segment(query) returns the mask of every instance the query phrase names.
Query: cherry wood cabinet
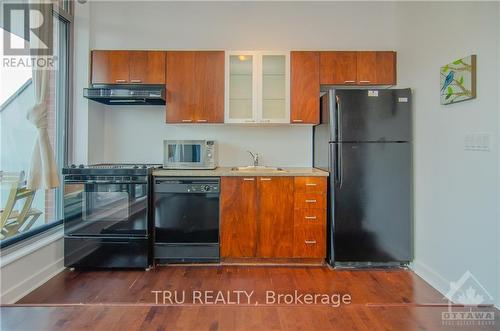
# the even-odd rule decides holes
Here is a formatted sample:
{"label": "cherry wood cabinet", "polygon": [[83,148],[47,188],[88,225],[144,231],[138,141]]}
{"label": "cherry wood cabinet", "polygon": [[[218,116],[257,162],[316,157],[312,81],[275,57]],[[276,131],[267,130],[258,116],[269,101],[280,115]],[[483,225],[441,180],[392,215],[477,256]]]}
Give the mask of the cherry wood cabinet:
{"label": "cherry wood cabinet", "polygon": [[319,124],[319,105],[320,83],[320,53],[312,51],[291,51],[291,66],[291,110],[290,119],[291,123],[302,124]]}
{"label": "cherry wood cabinet", "polygon": [[160,51],[130,51],[129,70],[130,83],[138,84],[165,84],[166,64],[166,52]]}
{"label": "cherry wood cabinet", "polygon": [[320,52],[320,84],[335,85],[356,84],[357,80],[357,65],[356,60],[357,56],[357,52],[353,51],[328,51],[324,52]]}
{"label": "cherry wood cabinet", "polygon": [[221,257],[252,257],[256,256],[257,239],[256,205],[257,201],[257,186],[255,177],[222,177],[221,182],[221,222],[220,241],[221,245],[220,250]]}
{"label": "cherry wood cabinet", "polygon": [[391,51],[362,51],[357,53],[357,79],[359,84],[364,85],[392,85],[396,84],[396,53]]}
{"label": "cherry wood cabinet", "polygon": [[[221,182],[221,227],[220,231],[221,255],[222,259],[246,258],[262,259],[260,261],[267,259],[301,259],[312,258],[320,261],[326,257],[326,177],[289,177],[273,176],[271,177],[222,177]],[[315,200],[309,203],[305,200]]]}
{"label": "cherry wood cabinet", "polygon": [[390,51],[327,51],[325,52],[320,52],[320,83],[328,85],[395,85],[397,81],[396,78],[396,52]]}
{"label": "cherry wood cabinet", "polygon": [[258,197],[258,212],[257,217],[259,232],[257,250],[257,257],[268,258],[287,258],[293,256],[293,200],[294,182],[292,177],[257,177]]}
{"label": "cherry wood cabinet", "polygon": [[92,52],[91,75],[92,79],[91,80],[93,84],[106,84],[129,83],[129,57],[127,51],[121,51],[94,50]]}
{"label": "cherry wood cabinet", "polygon": [[167,55],[167,75],[166,73],[167,93],[166,123],[224,123],[224,74],[225,60],[223,51],[169,51]]}
{"label": "cherry wood cabinet", "polygon": [[295,177],[294,182],[295,189],[294,198],[294,237],[293,258],[324,258],[326,255],[326,212],[327,204],[326,200],[327,194],[327,181],[326,177]]}
{"label": "cherry wood cabinet", "polygon": [[165,84],[165,56],[166,52],[160,51],[139,51],[117,50],[93,50],[91,58],[91,78],[92,84]]}

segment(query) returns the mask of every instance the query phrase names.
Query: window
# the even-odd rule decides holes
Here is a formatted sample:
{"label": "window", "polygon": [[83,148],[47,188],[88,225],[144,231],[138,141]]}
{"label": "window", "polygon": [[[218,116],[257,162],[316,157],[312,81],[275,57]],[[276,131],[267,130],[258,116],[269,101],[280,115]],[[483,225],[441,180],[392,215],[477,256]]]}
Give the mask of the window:
{"label": "window", "polygon": [[[62,187],[51,190],[41,190],[32,191],[26,188],[26,178],[37,133],[37,129],[26,117],[27,112],[34,103],[34,94],[31,79],[31,68],[21,67],[8,67],[2,66],[0,80],[0,197],[1,223],[0,246],[4,247],[61,223],[62,217]],[[54,70],[50,70],[48,122],[48,132],[59,170],[66,163],[67,149],[66,129],[69,110],[69,69],[70,31],[71,17],[68,10],[71,6],[70,1],[60,1],[61,5],[55,5],[53,15],[53,45],[55,60]],[[19,36],[11,34],[11,42],[26,42]],[[3,40],[0,40],[0,55],[4,58]],[[4,35],[3,29],[0,33]]]}

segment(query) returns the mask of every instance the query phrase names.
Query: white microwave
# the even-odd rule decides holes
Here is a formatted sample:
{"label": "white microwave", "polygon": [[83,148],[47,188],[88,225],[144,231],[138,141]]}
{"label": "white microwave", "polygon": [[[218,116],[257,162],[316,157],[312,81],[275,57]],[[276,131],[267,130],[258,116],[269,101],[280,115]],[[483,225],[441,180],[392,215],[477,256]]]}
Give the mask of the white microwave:
{"label": "white microwave", "polygon": [[211,140],[164,140],[164,158],[163,167],[167,169],[215,169],[217,166],[217,145],[215,141]]}

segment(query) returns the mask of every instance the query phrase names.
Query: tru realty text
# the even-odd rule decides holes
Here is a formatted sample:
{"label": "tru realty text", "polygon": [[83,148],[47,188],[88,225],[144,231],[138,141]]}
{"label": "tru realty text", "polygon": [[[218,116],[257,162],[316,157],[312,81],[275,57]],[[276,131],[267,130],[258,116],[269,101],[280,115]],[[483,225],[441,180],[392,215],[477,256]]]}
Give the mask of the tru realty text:
{"label": "tru realty text", "polygon": [[257,305],[261,304],[270,305],[329,305],[334,307],[338,307],[343,304],[346,305],[351,304],[352,299],[350,294],[332,294],[310,293],[301,293],[296,290],[290,293],[279,293],[275,291],[265,291],[264,296],[260,295],[255,295],[255,291],[239,290],[216,291],[208,290],[203,291],[199,290],[188,291],[166,290],[154,290],[150,292],[154,295],[156,305]]}

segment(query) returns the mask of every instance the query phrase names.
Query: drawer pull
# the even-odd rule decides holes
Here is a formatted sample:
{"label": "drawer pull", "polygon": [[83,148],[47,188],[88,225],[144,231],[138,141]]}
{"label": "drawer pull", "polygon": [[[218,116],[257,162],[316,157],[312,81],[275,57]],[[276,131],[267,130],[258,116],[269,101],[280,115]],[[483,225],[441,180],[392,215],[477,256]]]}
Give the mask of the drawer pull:
{"label": "drawer pull", "polygon": [[299,123],[303,122],[303,120],[301,119],[295,119],[293,120],[292,121],[292,122]]}
{"label": "drawer pull", "polygon": [[116,83],[124,83],[127,81],[123,79],[118,79],[117,78]]}
{"label": "drawer pull", "polygon": [[346,84],[353,84],[356,82],[353,80],[347,80],[343,82]]}
{"label": "drawer pull", "polygon": [[317,186],[317,184],[315,183],[306,183],[306,186]]}
{"label": "drawer pull", "polygon": [[200,119],[196,121],[199,122],[203,122],[204,123],[209,121],[205,119]]}
{"label": "drawer pull", "polygon": [[305,244],[316,244],[317,243],[316,240],[305,240]]}
{"label": "drawer pull", "polygon": [[315,220],[318,218],[315,216],[305,216],[305,219],[310,220]]}
{"label": "drawer pull", "polygon": [[365,83],[369,83],[372,81],[368,80],[360,80],[360,83],[363,83],[361,84]]}
{"label": "drawer pull", "polygon": [[243,178],[244,181],[254,181],[254,178]]}
{"label": "drawer pull", "polygon": [[306,199],[305,202],[308,203],[315,203],[318,201],[315,199]]}
{"label": "drawer pull", "polygon": [[140,83],[143,82],[139,79],[133,79],[132,78],[131,83]]}
{"label": "drawer pull", "polygon": [[271,181],[271,178],[262,178],[259,180],[264,181]]}
{"label": "drawer pull", "polygon": [[190,119],[183,119],[182,122],[186,123],[191,122],[193,121]]}

